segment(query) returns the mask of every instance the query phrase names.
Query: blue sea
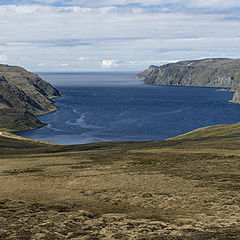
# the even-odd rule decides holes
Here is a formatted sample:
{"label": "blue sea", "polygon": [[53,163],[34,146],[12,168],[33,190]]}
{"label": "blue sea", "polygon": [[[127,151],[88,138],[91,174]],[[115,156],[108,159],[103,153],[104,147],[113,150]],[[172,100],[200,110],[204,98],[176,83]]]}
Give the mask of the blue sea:
{"label": "blue sea", "polygon": [[40,129],[17,133],[18,135],[29,138],[63,144],[81,144],[93,142],[112,141],[126,141],[161,140],[176,136],[201,127],[218,124],[235,123],[240,121],[240,105],[232,104],[228,102],[232,97],[233,93],[216,91],[215,88],[153,86],[144,84],[139,80],[129,78],[135,73],[124,73],[39,73],[41,77],[52,84],[63,93],[64,97],[53,99],[60,110],[51,114],[40,116],[39,119],[49,125]]}

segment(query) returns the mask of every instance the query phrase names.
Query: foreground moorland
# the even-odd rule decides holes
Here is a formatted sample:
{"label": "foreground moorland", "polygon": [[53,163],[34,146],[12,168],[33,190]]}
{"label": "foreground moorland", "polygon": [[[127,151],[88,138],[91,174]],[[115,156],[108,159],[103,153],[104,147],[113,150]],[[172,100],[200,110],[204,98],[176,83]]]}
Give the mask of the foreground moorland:
{"label": "foreground moorland", "polygon": [[224,239],[240,239],[240,124],[232,124],[205,128],[165,141],[139,142],[116,142],[66,146],[50,144],[27,140],[10,138],[4,134],[0,135],[0,239],[92,239]]}

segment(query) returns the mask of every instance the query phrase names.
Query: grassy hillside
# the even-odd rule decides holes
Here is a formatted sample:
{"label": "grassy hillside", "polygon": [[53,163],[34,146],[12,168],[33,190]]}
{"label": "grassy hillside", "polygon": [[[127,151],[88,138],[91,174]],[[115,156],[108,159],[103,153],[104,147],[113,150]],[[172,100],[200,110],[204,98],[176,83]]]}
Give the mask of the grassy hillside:
{"label": "grassy hillside", "polygon": [[35,74],[31,73],[20,67],[4,65],[0,64],[0,129],[17,130],[24,130],[29,129],[38,128],[44,125],[36,119],[35,115],[45,114],[57,110],[57,108],[51,98],[61,96],[61,93],[48,83]]}
{"label": "grassy hillside", "polygon": [[151,84],[170,85],[193,86],[225,87],[234,87],[240,85],[240,59],[214,58],[207,59],[197,60],[182,61],[174,63],[164,65],[159,67],[155,66],[151,66],[146,70],[141,72],[134,77],[136,78],[143,78],[146,83]]}
{"label": "grassy hillside", "polygon": [[13,131],[20,130],[26,130],[39,128],[44,126],[45,124],[39,121],[35,116],[30,113],[26,111],[15,109],[0,109],[0,129],[3,130],[15,130]]}
{"label": "grassy hillside", "polygon": [[209,59],[182,61],[180,61],[175,63],[167,64],[157,67],[159,66],[152,65],[147,69],[141,72],[134,76],[134,78],[139,79],[143,79],[146,84],[161,85],[193,86],[208,87],[226,87],[231,88],[231,90],[235,92],[233,98],[230,102],[240,104],[240,59],[216,58],[209,58]]}
{"label": "grassy hillside", "polygon": [[0,103],[4,105],[9,108],[15,108],[24,110],[36,115],[39,114],[44,114],[53,111],[57,109],[49,98],[62,96],[59,92],[48,83],[35,74],[31,73],[20,67],[4,65],[0,64]]}
{"label": "grassy hillside", "polygon": [[27,141],[7,138],[1,135],[0,140],[1,151],[0,156],[0,239],[174,239],[239,239],[240,233],[240,218],[239,214],[240,200],[240,124],[203,128],[167,141],[99,143],[67,146],[51,145],[34,141]]}

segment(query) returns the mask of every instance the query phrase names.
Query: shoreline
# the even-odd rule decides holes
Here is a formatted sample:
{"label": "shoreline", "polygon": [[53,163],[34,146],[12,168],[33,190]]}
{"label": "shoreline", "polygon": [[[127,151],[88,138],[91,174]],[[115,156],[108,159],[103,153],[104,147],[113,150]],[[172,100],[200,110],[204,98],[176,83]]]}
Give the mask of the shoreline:
{"label": "shoreline", "polygon": [[51,145],[56,146],[61,146],[61,144],[58,144],[50,142],[37,140],[32,139],[19,136],[15,134],[10,131],[0,131],[0,137],[3,137],[7,138],[20,140],[25,141],[36,143]]}
{"label": "shoreline", "polygon": [[[42,124],[42,126],[30,129],[14,130],[2,130],[10,133],[12,133],[23,132],[28,131],[40,129],[48,125],[47,123],[43,122],[42,122],[38,119]],[[39,114],[33,115],[37,118],[38,116],[42,116],[50,114],[56,112],[60,110],[59,106],[58,108],[55,104],[53,105],[57,108],[55,110],[51,110],[46,112],[46,113]],[[61,96],[51,97],[49,98],[52,99],[64,97],[63,96],[61,92]],[[18,136],[17,134],[16,136]],[[20,135],[19,137],[21,137]],[[27,137],[26,139],[28,139]]]}
{"label": "shoreline", "polygon": [[[197,128],[182,134],[171,137],[161,140],[157,140],[158,141],[164,141],[175,140],[182,137],[187,135],[193,133],[197,132],[201,130],[213,127],[223,126],[237,124],[240,122],[235,122],[237,123],[231,123],[211,125],[206,126]],[[49,124],[45,123],[42,123],[45,124],[41,127],[33,129],[29,129],[17,131],[7,131],[5,132],[9,132],[9,136],[12,136],[13,138],[17,138],[25,140],[31,140],[50,144],[57,145],[65,145],[63,144],[59,144],[48,142],[36,140],[29,138],[22,137],[16,134],[19,132],[23,132],[27,131],[40,129],[45,126]],[[144,83],[144,85],[162,86],[167,87],[190,87],[209,88],[216,88],[216,91],[221,91],[218,89],[222,89],[224,88],[217,87],[199,86],[190,86],[172,85],[166,85],[150,84]],[[41,114],[41,116],[44,115],[50,114],[55,112],[61,110],[61,109],[57,107],[57,109],[46,113],[45,114]],[[235,104],[238,104],[231,100],[227,100],[227,102]],[[155,140],[145,140],[146,142],[157,141]],[[223,89],[230,90],[229,86]],[[78,145],[83,145],[85,144],[77,143],[75,144]],[[57,97],[58,98],[63,96],[64,95]],[[110,141],[108,142],[112,142],[114,141]],[[138,140],[135,141],[138,142]],[[123,141],[118,141],[121,142]]]}

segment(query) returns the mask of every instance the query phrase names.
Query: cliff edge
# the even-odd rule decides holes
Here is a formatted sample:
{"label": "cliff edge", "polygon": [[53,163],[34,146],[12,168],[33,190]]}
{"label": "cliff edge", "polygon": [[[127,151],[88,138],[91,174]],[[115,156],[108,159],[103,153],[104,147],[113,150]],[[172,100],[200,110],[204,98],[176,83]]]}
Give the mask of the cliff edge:
{"label": "cliff edge", "polygon": [[35,116],[52,112],[58,110],[51,98],[60,97],[62,94],[49,83],[43,80],[37,75],[33,73],[29,72],[23,68],[15,66],[4,65],[0,64],[0,129],[9,130],[24,130],[38,128],[43,126],[44,124],[39,121]]}
{"label": "cliff edge", "polygon": [[[234,91],[240,87],[240,59],[216,58],[207,58],[209,59],[183,61],[167,64],[160,66],[156,66],[152,65],[147,69],[141,72],[134,76],[134,78],[139,79],[143,79],[146,84],[161,85],[188,86],[211,87],[225,87],[232,88]],[[240,94],[236,91],[233,98],[232,102],[236,103],[240,103]]]}

